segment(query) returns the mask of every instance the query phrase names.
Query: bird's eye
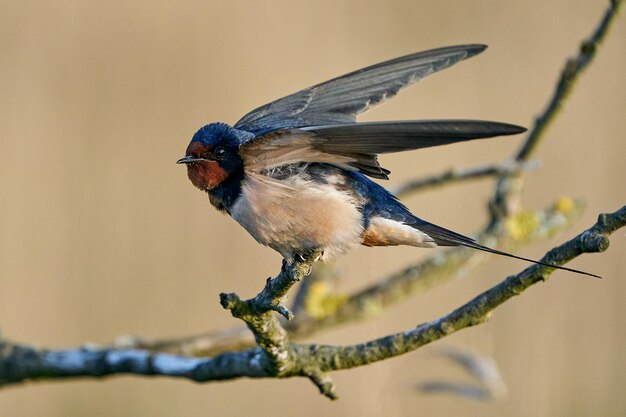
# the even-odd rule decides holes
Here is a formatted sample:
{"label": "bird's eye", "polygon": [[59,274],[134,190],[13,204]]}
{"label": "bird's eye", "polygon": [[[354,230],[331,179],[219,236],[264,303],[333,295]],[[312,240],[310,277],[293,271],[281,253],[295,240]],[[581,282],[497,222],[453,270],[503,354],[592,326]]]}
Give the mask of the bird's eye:
{"label": "bird's eye", "polygon": [[219,158],[223,157],[226,153],[226,152],[225,148],[221,147],[216,147],[213,151],[213,153],[214,157]]}

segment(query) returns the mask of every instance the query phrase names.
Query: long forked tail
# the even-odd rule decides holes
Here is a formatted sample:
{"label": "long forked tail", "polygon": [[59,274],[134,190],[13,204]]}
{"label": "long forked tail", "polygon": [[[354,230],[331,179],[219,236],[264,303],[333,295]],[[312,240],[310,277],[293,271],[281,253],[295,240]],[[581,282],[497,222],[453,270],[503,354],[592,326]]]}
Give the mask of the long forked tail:
{"label": "long forked tail", "polygon": [[602,278],[601,276],[579,270],[551,264],[536,260],[519,256],[506,252],[484,246],[477,242],[473,239],[452,231],[419,219],[419,223],[412,226],[425,233],[433,239],[437,245],[444,246],[463,246],[495,254],[517,259],[544,266],[563,270],[597,278]]}

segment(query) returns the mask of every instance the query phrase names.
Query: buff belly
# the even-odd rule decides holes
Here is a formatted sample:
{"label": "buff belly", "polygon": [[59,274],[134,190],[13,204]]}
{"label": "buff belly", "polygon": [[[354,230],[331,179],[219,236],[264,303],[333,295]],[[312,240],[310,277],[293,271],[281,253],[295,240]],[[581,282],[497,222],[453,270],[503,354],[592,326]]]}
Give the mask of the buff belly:
{"label": "buff belly", "polygon": [[230,215],[240,224],[260,243],[270,247],[279,252],[285,259],[290,260],[297,254],[303,254],[309,251],[320,249],[324,251],[323,259],[326,260],[357,246],[362,242],[363,226],[363,217],[355,198],[346,191],[341,191],[331,183],[320,183],[296,177],[283,180],[278,180],[263,176],[250,176],[243,181],[240,195],[230,210]]}

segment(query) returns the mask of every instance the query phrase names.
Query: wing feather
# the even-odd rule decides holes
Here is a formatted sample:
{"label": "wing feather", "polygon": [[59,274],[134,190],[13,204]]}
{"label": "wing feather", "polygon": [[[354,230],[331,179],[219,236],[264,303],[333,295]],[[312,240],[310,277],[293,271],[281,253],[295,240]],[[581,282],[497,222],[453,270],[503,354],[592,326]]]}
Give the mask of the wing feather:
{"label": "wing feather", "polygon": [[273,132],[256,138],[252,141],[244,144],[240,149],[239,153],[243,160],[246,172],[262,173],[273,170],[279,167],[304,163],[328,163],[346,169],[356,169],[350,165],[357,162],[356,158],[348,155],[331,153],[315,148],[316,137],[314,133],[295,129],[286,129]]}
{"label": "wing feather", "polygon": [[489,121],[467,120],[419,120],[415,121],[400,121],[359,123],[340,125],[314,126],[303,128],[302,130],[317,133],[316,147],[326,152],[337,153],[356,153],[379,154],[397,152],[444,145],[459,142],[498,136],[512,135],[524,132],[525,128],[511,124]]}
{"label": "wing feather", "polygon": [[254,109],[238,121],[233,127],[260,135],[274,130],[319,125],[354,123],[357,115],[395,95],[402,89],[431,74],[477,54],[485,50],[486,45],[459,45],[421,52],[401,57],[370,66],[313,86]]}
{"label": "wing feather", "polygon": [[497,136],[516,134],[525,131],[523,127],[497,122],[462,120],[435,120],[433,121],[413,121],[358,123],[343,125],[314,126],[302,129],[287,129],[270,132],[242,145],[240,151],[247,169],[254,172],[268,171],[286,165],[302,163],[328,163],[344,169],[355,170],[374,178],[387,179],[390,171],[380,166],[376,155],[387,153],[411,150]]}

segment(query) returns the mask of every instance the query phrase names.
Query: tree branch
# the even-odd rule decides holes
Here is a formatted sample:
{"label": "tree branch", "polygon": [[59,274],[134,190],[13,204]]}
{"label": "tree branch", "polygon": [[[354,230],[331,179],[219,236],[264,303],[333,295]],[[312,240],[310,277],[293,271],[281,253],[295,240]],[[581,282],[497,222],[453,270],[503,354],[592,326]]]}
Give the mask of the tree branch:
{"label": "tree branch", "polygon": [[[296,318],[284,324],[290,338],[297,340],[339,325],[359,321],[378,316],[392,306],[466,274],[471,269],[491,257],[487,254],[466,248],[455,248],[433,254],[422,261],[404,268],[386,277],[380,279],[370,286],[351,294],[342,294],[329,287],[328,276],[335,272],[330,265],[315,264],[316,275],[308,277],[302,284],[314,289],[298,296],[304,298],[296,303]],[[552,236],[572,226],[583,212],[584,202],[563,198],[544,210],[524,211],[503,220],[503,227],[484,230],[477,235],[479,240],[496,246],[504,250],[514,250]],[[122,337],[110,347],[139,349],[193,356],[212,356],[227,351],[247,349],[255,345],[254,337],[243,327],[206,333],[181,339],[169,339],[152,341],[131,337]]]}
{"label": "tree branch", "polygon": [[[324,370],[340,370],[364,365],[402,354],[449,335],[461,329],[485,322],[493,310],[512,297],[518,295],[535,283],[546,280],[555,269],[533,264],[518,274],[508,277],[503,281],[447,315],[428,323],[417,326],[414,330],[395,334],[362,344],[342,347],[332,346],[320,346],[315,350],[319,360],[325,363]],[[547,263],[562,265],[584,253],[604,252],[609,246],[609,236],[616,230],[626,225],[626,205],[621,208],[612,214],[601,214],[596,224],[569,241],[549,251],[541,260]],[[340,363],[331,359],[341,357]]]}
{"label": "tree branch", "polygon": [[481,166],[466,168],[453,168],[441,173],[419,179],[408,181],[390,190],[399,197],[415,192],[446,185],[474,180],[478,179],[494,177],[505,175],[511,175],[518,174],[536,169],[539,164],[535,161],[504,161],[499,163]]}
{"label": "tree branch", "polygon": [[[568,60],[547,107],[537,119],[520,149],[513,156],[513,161],[490,166],[473,168],[459,171],[450,170],[446,172],[402,185],[395,192],[404,193],[418,191],[437,184],[441,185],[495,174],[499,176],[489,208],[491,213],[491,221],[483,233],[483,238],[488,239],[490,234],[502,233],[502,228],[526,229],[523,223],[530,218],[532,224],[537,217],[519,211],[522,183],[521,172],[527,167],[528,159],[543,137],[562,104],[568,98],[579,75],[590,64],[624,0],[612,0],[600,22],[591,37],[584,41],[577,57]],[[349,311],[348,305],[356,303],[362,307],[353,315],[346,315],[351,321],[369,316],[358,312],[368,311],[372,313],[394,303],[390,302],[367,303],[369,295],[372,299],[391,300],[385,294],[385,287],[395,291],[402,285],[403,277],[408,278],[404,289],[418,293],[421,284],[413,285],[410,278],[419,276],[426,269],[432,273],[426,276],[449,276],[446,282],[464,271],[444,267],[453,264],[444,262],[442,267],[425,268],[423,264],[411,266],[376,285],[352,297],[329,295],[331,307],[346,304],[342,309],[336,308],[330,313],[308,317],[304,314],[299,314],[300,319],[290,323],[288,327],[295,337],[326,328],[322,323],[337,324],[344,322],[338,311]],[[113,346],[138,348],[198,356],[210,355],[229,350],[238,350],[251,346],[253,339],[242,327],[182,338],[148,341],[133,337],[122,337]],[[324,277],[317,277],[298,293],[294,309],[306,313],[303,309],[309,289],[318,281],[324,281]],[[463,253],[463,249],[447,251],[445,256],[454,258],[457,251]],[[435,263],[443,255],[436,255],[425,263]],[[433,279],[430,284],[421,287],[426,289],[435,284]],[[407,298],[399,292],[398,301]],[[389,282],[396,282],[399,287],[389,286]],[[429,279],[419,279],[421,283],[429,282]],[[473,253],[474,258],[479,258],[481,254]],[[466,257],[466,265],[472,260]]]}
{"label": "tree branch", "polygon": [[[350,322],[358,321],[377,316],[391,306],[399,303],[416,294],[423,293],[434,287],[451,281],[466,274],[469,269],[490,258],[489,254],[462,247],[457,247],[438,253],[415,265],[410,266],[370,286],[349,296],[344,296],[342,301],[331,303],[331,309],[324,315],[307,315],[300,317],[285,325],[293,337],[309,336],[319,330]],[[584,204],[580,201],[562,204],[561,200],[549,208],[534,212],[526,211],[510,218],[503,227],[481,231],[477,240],[507,250],[516,249],[520,246],[548,237],[572,225],[582,212]]]}
{"label": "tree branch", "polygon": [[591,36],[583,41],[580,46],[579,53],[574,57],[568,59],[560,75],[555,91],[543,113],[536,118],[533,128],[529,131],[528,136],[515,156],[515,161],[523,161],[527,160],[536,148],[537,145],[544,135],[546,130],[555,118],[564,103],[572,92],[580,76],[583,72],[593,60],[598,48],[604,39],[610,27],[622,6],[623,0],[611,0],[609,5],[600,23]]}
{"label": "tree branch", "polygon": [[[555,119],[564,102],[568,99],[579,77],[592,61],[598,49],[605,37],[612,23],[617,16],[624,0],[611,0],[600,22],[590,37],[582,41],[579,52],[575,57],[568,59],[559,76],[559,80],[546,108],[535,120],[533,127],[529,131],[525,140],[512,159],[517,162],[523,162],[528,160],[544,136],[548,128]],[[515,210],[519,205],[522,184],[521,175],[517,173],[504,173],[497,181],[493,198],[490,204],[491,220],[493,224],[500,218]]]}
{"label": "tree branch", "polygon": [[[244,321],[255,337],[257,345],[261,347],[264,359],[271,366],[268,370],[273,376],[280,377],[288,374],[297,362],[290,347],[287,331],[280,324],[276,316],[272,314],[274,310],[288,320],[292,320],[294,316],[285,306],[283,300],[290,288],[303,277],[309,274],[313,264],[321,255],[321,251],[316,251],[299,260],[291,263],[284,261],[279,275],[274,279],[268,278],[265,287],[255,298],[243,301],[235,294],[220,294],[221,305],[230,311],[233,316]],[[309,377],[319,388],[321,392],[331,398],[335,398],[334,389],[331,381],[319,367],[312,365],[302,368],[301,374]]]}
{"label": "tree branch", "polygon": [[[348,297],[335,300],[334,307],[317,315],[307,309],[311,286],[304,289],[295,306],[303,318],[281,325],[275,312],[290,320],[294,316],[283,303],[287,291],[308,272],[319,253],[314,253],[290,264],[284,263],[278,276],[268,280],[262,292],[252,299],[243,301],[235,294],[221,294],[221,303],[235,317],[245,322],[258,346],[241,352],[226,352],[211,358],[195,358],[143,350],[86,347],[67,350],[47,350],[0,340],[0,386],[33,380],[125,374],[178,377],[200,382],[247,377],[282,377],[307,376],[328,398],[336,398],[335,388],[327,372],[361,366],[405,353],[467,327],[484,322],[496,307],[539,281],[546,280],[555,268],[533,265],[503,281],[447,315],[411,330],[355,345],[339,346],[291,343],[286,328],[296,337],[349,320],[368,317],[420,290],[456,276],[485,255],[478,252],[461,249],[453,249],[405,270],[370,288]],[[527,162],[563,102],[569,95],[578,76],[589,65],[623,1],[613,0],[593,35],[583,42],[579,55],[567,62],[553,96],[543,114],[538,117],[526,140],[509,165],[504,164],[450,172],[414,183],[403,191],[416,190],[435,185],[494,175],[499,178],[490,207],[493,218],[478,239],[490,245],[517,245],[557,229],[564,212],[573,211],[580,206],[567,199],[554,206],[554,216],[518,211],[521,182],[520,172],[528,167]],[[626,225],[626,206],[614,213],[601,215],[596,224],[570,241],[548,252],[541,261],[561,265],[584,253],[605,251],[609,244],[608,235]],[[233,349],[249,345],[240,330],[235,330],[236,340],[231,339],[224,344]],[[168,343],[159,342],[153,345],[165,350]],[[127,346],[137,342],[128,338],[124,342]],[[181,345],[181,340],[175,340],[170,345]],[[197,348],[197,339],[191,344]]]}
{"label": "tree branch", "polygon": [[[508,278],[447,315],[433,321],[422,324],[411,330],[359,344],[344,346],[305,344],[285,344],[287,355],[283,368],[278,369],[271,353],[259,347],[242,352],[225,353],[213,358],[194,358],[134,350],[120,351],[113,349],[91,349],[87,348],[53,351],[0,341],[0,386],[32,380],[93,376],[98,377],[120,374],[179,377],[201,382],[247,377],[257,378],[306,376],[315,382],[323,394],[331,398],[336,398],[334,388],[326,373],[333,371],[354,368],[407,353],[462,329],[485,322],[494,309],[512,297],[518,295],[535,283],[546,280],[555,269],[534,264],[521,272]],[[599,215],[597,223],[573,239],[551,250],[542,258],[543,262],[562,265],[584,253],[602,252],[608,248],[610,234],[626,225],[626,205],[614,213]],[[290,280],[306,271],[311,259],[296,263],[294,270],[283,268]],[[275,292],[269,284],[265,289],[270,300],[280,298],[281,289]],[[259,308],[267,314],[272,308],[262,302]],[[259,300],[255,299],[244,302],[251,308]]]}

